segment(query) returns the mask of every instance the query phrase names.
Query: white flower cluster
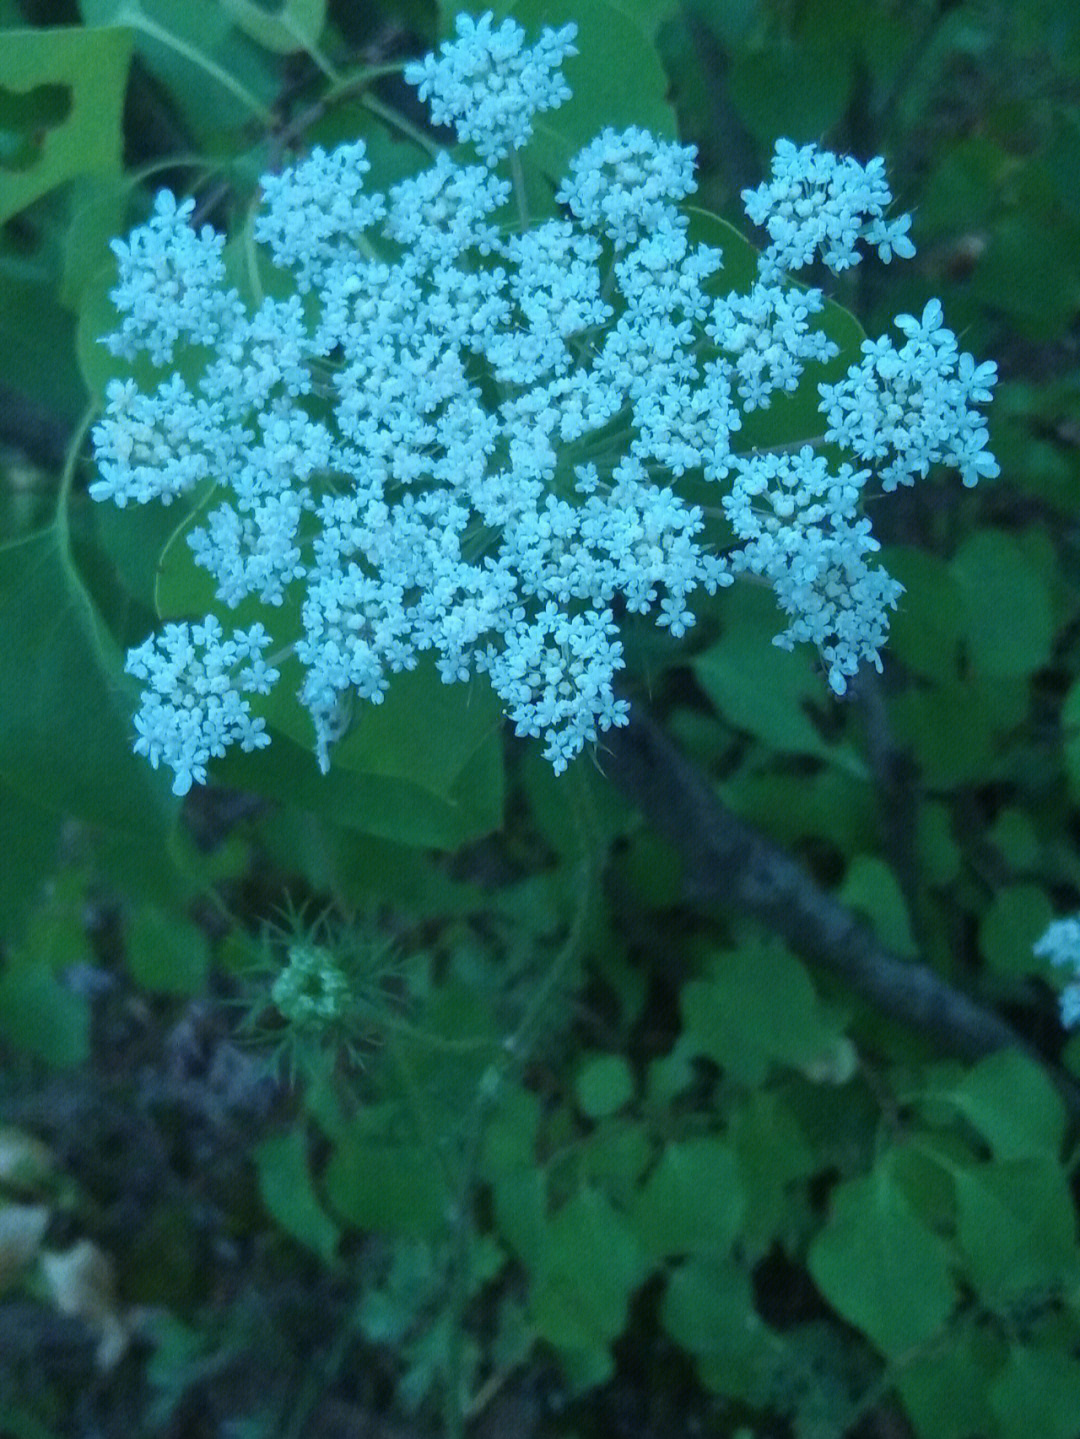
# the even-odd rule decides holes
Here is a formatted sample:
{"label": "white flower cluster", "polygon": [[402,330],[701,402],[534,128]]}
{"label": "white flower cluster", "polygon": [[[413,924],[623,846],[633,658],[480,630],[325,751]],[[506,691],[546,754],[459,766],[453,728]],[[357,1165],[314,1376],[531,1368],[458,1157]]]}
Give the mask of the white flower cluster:
{"label": "white flower cluster", "polygon": [[556,31],[546,28],[534,48],[525,48],[525,31],[510,18],[493,30],[490,10],[477,21],[463,14],[456,18],[457,41],[443,43],[438,58],[433,53],[405,67],[405,81],[417,87],[420,101],[429,101],[432,122],[437,125],[454,124],[460,140],[473,143],[479,155],[490,165],[526,144],[532,133],[532,114],[556,108],[570,98],[570,90],[559,69],[565,59],[577,53],[573,43],[578,28],[571,23]]}
{"label": "white flower cluster", "polygon": [[211,757],[223,757],[227,747],[237,742],[246,753],[270,743],[263,718],[253,716],[243,694],[268,694],[280,675],[260,658],[270,639],[259,623],[226,639],[220,623],[211,615],[200,624],[168,624],[160,635],[153,636],[128,653],[126,671],[150,683],[134,721],[138,734],[134,752],[145,755],[156,770],[161,760],[174,770],[174,794],[185,795],[193,782],[206,783],[206,765]]}
{"label": "white flower cluster", "polygon": [[[534,113],[559,105],[569,93],[555,66],[572,51],[573,27],[546,32],[531,50],[511,20],[493,30],[490,16],[457,22],[458,39],[406,72],[488,163],[467,165],[442,152],[427,170],[376,194],[362,188],[369,165],[362,142],[322,151],[265,180],[253,238],[292,279],[293,293],[247,305],[227,284],[220,236],[189,227],[191,205],[160,194],[152,219],[116,248],[120,328],[107,342],[120,358],[142,353],[166,372],[156,390],[117,378],[94,434],[99,474],[90,494],[120,504],[205,499],[188,542],[225,608],[253,598],[299,620],[299,632],[275,637],[305,668],[299,698],[312,717],[316,757],[325,772],[357,698],[379,703],[392,676],[431,652],[446,683],[485,673],[520,734],[541,737],[556,771],[628,714],[613,685],[623,662],[617,612],[651,613],[677,637],[694,624],[689,599],[749,571],[769,579],[791,623],[776,642],[817,644],[838,692],[864,659],[876,660],[900,586],[866,562],[877,547],[858,508],[870,468],[829,470],[814,452],[739,455],[732,450],[744,415],[797,388],[806,366],[834,358],[837,349],[814,325],[824,296],[791,283],[779,269],[805,263],[814,244],[834,271],[854,262],[857,241],[908,254],[903,222],[885,222],[882,170],[780,144],[772,188],[753,196],[750,211],[773,235],[749,294],[720,294],[721,251],[691,242],[681,204],[694,190],[694,150],[633,129],[604,132],[578,154],[556,195],[562,214],[525,227],[493,162],[527,137]],[[942,461],[972,478],[996,472],[976,405],[987,401],[994,370],[961,355],[932,306],[898,352],[880,340],[840,385],[823,389],[828,435],[873,467],[889,456],[886,488]],[[252,749],[268,739],[242,695],[265,693],[278,674],[256,658],[268,640],[260,625],[227,639],[213,616],[194,626],[173,625],[132,653],[128,668],[150,682],[137,723],[140,751],[173,767],[180,794],[230,742]],[[722,505],[742,547],[722,557],[706,546],[704,512],[674,488],[681,476],[731,485]]]}
{"label": "white flower cluster", "polygon": [[904,588],[881,568],[868,568],[865,557],[879,549],[868,519],[857,517],[862,487],[870,472],[841,465],[836,475],[829,475],[826,460],[806,445],[795,455],[764,454],[736,460],[732,493],[723,500],[723,507],[738,537],[747,543],[731,557],[733,573],[745,571],[767,577],[781,607],[793,621],[773,642],[790,651],[796,642],[815,643],[827,665],[831,687],[841,695],[863,659],[868,658],[880,668],[879,649],[887,637],[887,611],[895,606]]}
{"label": "white flower cluster", "polygon": [[1072,976],[1060,995],[1059,1000],[1062,1025],[1068,1029],[1080,1023],[1080,915],[1052,922],[1043,935],[1033,947],[1034,956],[1048,961],[1052,964],[1072,971]]}
{"label": "white flower cluster", "polygon": [[814,144],[799,148],[786,139],[777,142],[769,182],[741,194],[750,221],[767,229],[771,242],[763,256],[769,275],[796,270],[812,263],[818,256],[835,273],[860,262],[861,257],[854,246],[861,240],[877,249],[880,260],[889,263],[893,255],[909,259],[916,251],[907,233],[912,219],[906,214],[887,221],[884,213],[893,200],[884,176],[884,161],[879,156],[864,167],[852,158],[819,151]]}
{"label": "white flower cluster", "polygon": [[882,489],[887,492],[926,476],[932,463],[958,468],[964,485],[973,486],[980,477],[997,477],[1000,467],[986,447],[988,433],[981,414],[971,406],[990,402],[997,366],[989,362],[977,366],[970,353],[957,354],[956,335],[942,325],[942,308],[937,300],[929,301],[920,318],[901,314],[893,322],[909,339],[898,351],[886,337],[862,343],[864,358],[838,385],[820,385],[828,438],[850,450],[862,460],[873,463]]}

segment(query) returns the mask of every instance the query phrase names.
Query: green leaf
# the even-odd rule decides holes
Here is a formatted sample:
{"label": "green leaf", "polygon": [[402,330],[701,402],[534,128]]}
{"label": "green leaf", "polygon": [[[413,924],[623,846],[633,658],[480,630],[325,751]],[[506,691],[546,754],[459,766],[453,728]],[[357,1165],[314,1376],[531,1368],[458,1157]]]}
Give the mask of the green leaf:
{"label": "green leaf", "polygon": [[968,660],[975,673],[992,677],[1012,678],[1030,675],[1049,661],[1054,633],[1054,617],[1048,583],[1035,561],[1009,533],[982,529],[963,543],[949,567],[963,601],[964,638]]}
{"label": "green leaf", "polygon": [[255,1148],[254,1155],[262,1200],[269,1212],[285,1232],[318,1254],[326,1265],[333,1265],[340,1237],[340,1228],[325,1212],[315,1192],[309,1166],[306,1138],[301,1127],[295,1126],[283,1134],[266,1139]]}
{"label": "green leaf", "polygon": [[799,1221],[792,1205],[792,1181],[809,1177],[820,1169],[820,1162],[784,1098],[774,1090],[749,1090],[745,1101],[731,1115],[730,1137],[738,1160],[738,1167],[745,1196],[745,1211],[740,1230],[740,1254],[751,1262],[767,1253],[776,1239],[784,1243]]}
{"label": "green leaf", "polygon": [[786,626],[770,591],[747,585],[736,585],[724,595],[722,638],[690,661],[695,677],[725,723],[748,732],[778,752],[829,757],[836,749],[822,737],[808,706],[825,703],[823,680],[814,652],[804,645],[788,652],[771,643],[774,636]]}
{"label": "green leaf", "polygon": [[0,784],[0,852],[5,858],[0,865],[0,929],[9,944],[20,936],[24,922],[37,898],[40,888],[55,865],[60,835],[61,817],[55,812],[44,809],[25,795],[5,784]]}
{"label": "green leaf", "polygon": [[[338,825],[406,845],[452,850],[492,832],[502,823],[504,774],[498,731],[491,732],[491,743],[481,744],[439,792],[399,777],[360,773],[338,767],[321,776],[310,751],[277,734],[269,748],[250,756],[234,750],[210,769],[211,776],[221,784],[299,807]],[[425,745],[437,750],[439,745],[428,735]]]}
{"label": "green leaf", "polygon": [[1069,780],[1071,793],[1074,799],[1080,799],[1080,675],[1071,683],[1062,705],[1060,722],[1066,772]]}
{"label": "green leaf", "polygon": [[614,1114],[632,1099],[635,1091],[633,1074],[626,1060],[621,1055],[601,1055],[590,1057],[578,1074],[575,1085],[578,1106],[583,1114],[594,1120]]}
{"label": "green leaf", "polygon": [[1065,334],[1080,306],[1080,276],[1078,272],[1075,230],[1054,220],[1051,211],[1041,223],[1027,213],[997,221],[992,233],[992,242],[979,260],[971,281],[972,297],[988,309],[1004,311],[1024,337],[1047,341]]}
{"label": "green leaf", "polygon": [[1013,977],[1034,973],[1047,974],[1047,964],[1033,955],[1032,949],[1054,916],[1054,908],[1044,889],[1036,885],[1018,884],[999,888],[981,920],[979,931],[979,947],[985,961],[998,974]]}
{"label": "green leaf", "polygon": [[891,706],[895,742],[900,749],[910,747],[923,773],[924,784],[933,789],[951,789],[966,783],[983,784],[1004,736],[1025,719],[1029,706],[1029,684],[1026,677],[1012,679],[970,676],[966,681],[918,688],[913,686],[896,697]]}
{"label": "green leaf", "polygon": [[537,1153],[536,1149],[540,1120],[540,1101],[536,1094],[509,1078],[501,1087],[498,1105],[485,1129],[479,1170],[485,1179],[493,1180],[501,1174],[532,1169],[536,1163]]}
{"label": "green leaf", "polygon": [[413,1238],[436,1238],[445,1231],[448,1198],[440,1168],[420,1146],[404,1136],[399,1138],[385,1123],[390,1116],[365,1112],[340,1136],[327,1167],[325,1181],[327,1201],[345,1222],[362,1231]]}
{"label": "green leaf", "polygon": [[951,1097],[957,1108],[988,1141],[996,1158],[1002,1160],[1033,1158],[1058,1159],[1064,1138],[1066,1117],[1063,1101],[1043,1068],[1028,1056],[1015,1049],[1004,1049],[978,1062],[953,1089]]}
{"label": "green leaf", "polygon": [[765,1081],[772,1063],[786,1064],[812,1076],[833,1073],[851,1049],[840,1020],[819,1002],[805,967],[778,944],[747,945],[717,954],[710,979],[690,982],[682,990],[681,1007],[687,1040],[697,1054],[710,1058],[742,1083],[757,1087]]}
{"label": "green leaf", "polygon": [[949,1317],[957,1298],[944,1243],[914,1215],[901,1189],[895,1183],[886,1157],[868,1176],[841,1183],[834,1189],[828,1222],[811,1245],[807,1267],[822,1294],[844,1319],[858,1328],[888,1357],[897,1358],[936,1335]]}
{"label": "green leaf", "polygon": [[915,548],[898,546],[884,549],[882,560],[884,568],[905,587],[890,625],[888,652],[899,659],[913,673],[931,680],[945,682],[957,679],[961,638],[964,631],[965,615],[958,584],[945,561],[938,556]]}
{"label": "green leaf", "polygon": [[192,5],[186,0],[80,0],[80,9],[88,24],[126,26],[133,32],[137,54],[176,103],[193,133],[209,145],[222,130],[235,130],[255,119],[268,128],[273,126],[272,104],[279,86],[279,63],[237,29],[222,4]]}
{"label": "green leaf", "polygon": [[1035,1293],[1053,1290],[1080,1277],[1080,1265],[1075,1236],[1076,1217],[1066,1176],[1058,1163],[1043,1158],[1008,1161],[995,1161],[954,1172],[957,1205],[957,1237],[967,1259],[966,1276],[983,1299],[993,1307],[1009,1304]]}
{"label": "green leaf", "polygon": [[145,902],[138,907],[125,930],[127,968],[135,982],[150,992],[192,996],[204,991],[210,960],[209,945],[205,934],[197,925]]}
{"label": "green leaf", "polygon": [[755,1309],[750,1281],[746,1271],[731,1260],[712,1258],[693,1258],[676,1268],[668,1281],[660,1311],[662,1327],[682,1350],[697,1357],[703,1382],[713,1391],[755,1405],[766,1405],[772,1397],[769,1384],[773,1354],[782,1347]]}
{"label": "green leaf", "polygon": [[557,1212],[548,1225],[542,1259],[534,1280],[531,1308],[538,1335],[560,1349],[605,1354],[624,1329],[631,1294],[645,1278],[649,1268],[627,1223],[598,1191],[582,1188]]}
{"label": "green leaf", "polygon": [[0,692],[0,777],[33,801],[95,823],[140,833],[145,844],[163,847],[179,805],[170,797],[168,781],[132,753],[134,687],[123,675],[122,660],[74,565],[59,524],[0,548],[0,651],[4,656],[4,684]]}
{"label": "green leaf", "polygon": [[86,392],[81,380],[75,354],[75,327],[72,316],[60,305],[52,287],[51,276],[36,280],[10,276],[0,282],[0,381],[13,391],[29,398],[62,428],[76,424],[86,403]]}
{"label": "green leaf", "polygon": [[[252,710],[265,718],[274,742],[266,749],[248,756],[233,750],[209,771],[217,780],[325,814],[335,822],[405,844],[453,848],[492,830],[501,823],[503,795],[502,731],[499,701],[483,677],[466,684],[444,684],[432,660],[425,658],[415,670],[392,676],[387,694],[379,705],[357,700],[351,731],[332,749],[330,775],[320,775],[313,755],[314,731],[310,717],[296,698],[304,674],[297,660],[286,658],[280,663],[281,677],[272,696],[252,702]],[[228,631],[261,620],[271,635],[271,650],[287,653],[300,630],[299,602],[293,597],[277,610],[250,600],[233,611],[215,602],[212,577],[194,564],[186,537],[199,518],[195,513],[175,531],[160,559],[156,592],[157,610],[165,620],[215,613]]]}
{"label": "green leaf", "polygon": [[777,41],[736,51],[731,58],[726,83],[731,99],[746,127],[763,146],[770,148],[778,136],[787,136],[797,143],[817,140],[840,121],[848,102],[854,78],[850,55],[832,38],[814,38],[796,44],[784,36]]}
{"label": "green leaf", "polygon": [[51,964],[38,956],[28,944],[10,960],[0,973],[0,1032],[13,1050],[31,1055],[53,1066],[64,1067],[83,1063],[89,1056],[90,1010],[86,997],[65,985],[57,976]]}
{"label": "green leaf", "polygon": [[995,1336],[988,1336],[988,1326],[978,1327],[971,1325],[952,1331],[949,1340],[909,1356],[896,1370],[895,1383],[920,1439],[966,1439],[994,1432],[988,1400],[991,1382],[1000,1365],[1000,1343]]}
{"label": "green leaf", "polygon": [[547,1176],[544,1170],[535,1166],[529,1169],[516,1167],[497,1174],[492,1185],[496,1231],[530,1272],[536,1273],[543,1262],[548,1243],[548,1228],[546,1215],[547,1193]]}
{"label": "green leaf", "polygon": [[872,923],[881,941],[889,948],[903,957],[914,958],[919,953],[911,929],[905,898],[893,871],[884,861],[873,855],[855,855],[849,866],[837,895],[838,900],[845,905],[864,914]]}
{"label": "green leaf", "polygon": [[300,50],[309,51],[317,44],[326,20],[326,0],[283,0],[276,11],[267,9],[251,0],[221,0],[223,10],[243,32],[264,49],[281,54],[289,54]]}
{"label": "green leaf", "polygon": [[689,1254],[727,1255],[739,1233],[746,1205],[737,1159],[731,1147],[718,1139],[706,1138],[669,1143],[628,1214],[629,1222],[647,1254],[657,1259]]}
{"label": "green leaf", "polygon": [[1075,1356],[1057,1349],[1039,1348],[1013,1343],[1004,1367],[990,1387],[989,1404],[998,1424],[999,1439],[1029,1439],[1033,1434],[1042,1439],[1074,1439],[1080,1413],[1080,1363]]}
{"label": "green leaf", "polygon": [[25,97],[41,86],[61,86],[69,99],[64,120],[46,131],[33,163],[24,169],[10,171],[0,166],[0,224],[46,193],[78,175],[119,172],[121,165],[121,120],[131,48],[131,33],[123,28],[50,28],[46,30],[6,30],[0,48],[0,100],[9,92]]}

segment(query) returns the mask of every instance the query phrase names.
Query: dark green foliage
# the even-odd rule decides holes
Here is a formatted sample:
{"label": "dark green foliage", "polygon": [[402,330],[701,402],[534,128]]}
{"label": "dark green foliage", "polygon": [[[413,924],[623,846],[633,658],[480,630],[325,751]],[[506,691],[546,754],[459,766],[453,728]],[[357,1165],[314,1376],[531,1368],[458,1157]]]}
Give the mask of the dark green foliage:
{"label": "dark green foliage", "polygon": [[[110,239],[143,217],[159,183],[197,195],[201,212],[229,233],[239,275],[257,176],[295,151],[363,134],[380,176],[409,173],[422,154],[395,67],[447,33],[456,4],[190,0],[0,1],[0,1046],[0,1431],[14,1435],[329,1434],[335,1414],[361,1432],[377,1413],[453,1437],[477,1420],[529,1439],[627,1433],[616,1411],[644,1373],[657,1408],[710,1434],[791,1432],[802,1439],[907,1431],[921,1439],[1071,1439],[1080,1424],[1080,1273],[1075,1190],[1080,1045],[1058,1029],[1054,975],[1031,951],[1050,919],[1080,906],[1080,198],[1080,15],[1054,1],[566,0],[497,5],[525,25],[580,23],[572,105],[545,120],[525,183],[539,206],[568,157],[603,125],[641,124],[701,146],[700,239],[723,244],[732,283],[754,258],[733,222],[777,135],[885,158],[920,252],[906,267],[862,265],[837,286],[826,324],[843,349],[836,374],[893,315],[939,293],[964,347],[998,360],[1003,380],[988,420],[1003,475],[969,493],[932,475],[875,520],[888,569],[906,585],[884,664],[838,704],[809,652],[775,649],[776,605],[764,589],[721,591],[682,646],[633,633],[628,690],[690,757],[696,820],[669,821],[686,775],[674,768],[621,791],[615,745],[563,777],[503,735],[487,687],[445,687],[426,669],[402,678],[317,774],[304,712],[275,700],[271,749],[222,761],[182,809],[131,747],[132,700],[121,653],[162,618],[204,611],[208,596],[183,539],[191,514],[92,507],[85,431],[114,365],[95,339],[109,325]],[[311,941],[346,977],[353,1003],[322,1025],[288,1015],[271,992],[294,943]],[[699,855],[728,817],[765,836],[752,870],[702,876]],[[813,438],[816,394],[811,383],[741,436],[748,446]],[[96,1248],[100,1285],[65,1321],[55,1263],[83,1240]],[[780,846],[803,866],[785,943],[751,916],[767,906]],[[930,995],[920,1010],[862,982],[885,964]],[[958,995],[971,1000],[962,1034],[934,1021]],[[26,1168],[32,1136],[48,1142],[48,1163]],[[291,930],[269,925],[295,895]]]}

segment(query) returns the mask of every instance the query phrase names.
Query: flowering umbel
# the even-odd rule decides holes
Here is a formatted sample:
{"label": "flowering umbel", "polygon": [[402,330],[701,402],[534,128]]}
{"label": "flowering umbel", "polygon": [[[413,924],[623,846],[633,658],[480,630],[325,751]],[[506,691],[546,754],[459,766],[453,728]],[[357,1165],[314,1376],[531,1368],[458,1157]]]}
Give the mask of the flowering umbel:
{"label": "flowering umbel", "polygon": [[[619,605],[681,635],[695,622],[689,601],[749,571],[769,579],[789,622],[776,643],[817,645],[836,691],[882,646],[901,587],[872,562],[877,546],[860,506],[871,475],[888,491],[944,463],[969,483],[997,473],[977,406],[989,400],[995,369],[960,354],[936,304],[897,321],[906,343],[865,342],[863,360],[839,383],[820,387],[823,438],[853,457],[833,470],[816,450],[737,453],[742,416],[797,388],[806,368],[836,358],[837,346],[815,325],[825,306],[821,290],[796,286],[789,274],[818,259],[835,273],[857,262],[861,243],[888,260],[913,254],[906,217],[885,218],[891,199],[880,159],[867,165],[780,141],[769,183],[744,195],[749,217],[769,233],[750,292],[721,294],[722,251],[690,242],[683,204],[694,192],[694,150],[635,128],[603,131],[577,154],[555,195],[561,214],[528,225],[517,155],[537,113],[557,109],[571,94],[559,66],[574,53],[575,26],[545,31],[531,48],[515,21],[457,19],[457,38],[406,71],[438,123],[452,122],[481,164],[439,153],[429,168],[381,193],[364,189],[369,164],[362,141],[311,155],[264,181],[253,239],[292,280],[292,293],[247,305],[227,282],[222,236],[190,225],[193,203],[160,193],[151,219],[115,248],[121,273],[112,297],[122,321],[106,342],[122,361],[144,354],[164,377],[149,393],[131,380],[114,380],[94,436],[99,474],[91,495],[122,505],[213,493],[188,539],[195,562],[214,578],[219,615],[249,599],[299,615],[299,630],[284,645],[304,666],[299,698],[312,719],[315,753],[324,772],[356,698],[380,703],[391,679],[430,651],[447,684],[485,673],[519,734],[542,738],[555,772],[628,713],[612,686],[624,662],[615,616]],[[269,739],[249,703],[278,681],[261,624],[227,636],[216,616],[172,626],[131,653],[127,668],[146,681],[137,749],[174,770],[176,793],[205,780],[207,759]],[[703,510],[677,493],[684,475],[725,487],[720,502],[739,543],[724,555],[708,547]]]}

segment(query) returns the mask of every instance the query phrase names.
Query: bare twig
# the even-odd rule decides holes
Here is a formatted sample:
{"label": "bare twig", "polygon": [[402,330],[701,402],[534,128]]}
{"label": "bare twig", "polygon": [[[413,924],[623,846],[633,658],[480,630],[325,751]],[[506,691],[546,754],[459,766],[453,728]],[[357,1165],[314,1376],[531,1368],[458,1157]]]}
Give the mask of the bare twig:
{"label": "bare twig", "polygon": [[607,735],[601,759],[603,770],[677,848],[685,863],[685,898],[690,904],[723,906],[758,920],[804,958],[844,979],[855,991],[891,1017],[931,1035],[946,1051],[973,1058],[1006,1046],[1030,1047],[995,1013],[951,986],[926,965],[908,962],[887,951],[860,917],[825,892],[787,852],[728,810],[718,798],[705,776],[676,748],[637,705],[630,726]]}

